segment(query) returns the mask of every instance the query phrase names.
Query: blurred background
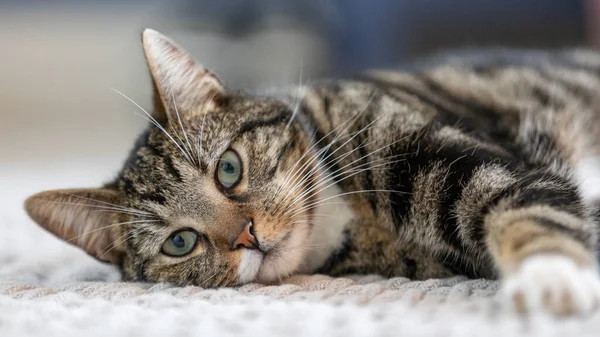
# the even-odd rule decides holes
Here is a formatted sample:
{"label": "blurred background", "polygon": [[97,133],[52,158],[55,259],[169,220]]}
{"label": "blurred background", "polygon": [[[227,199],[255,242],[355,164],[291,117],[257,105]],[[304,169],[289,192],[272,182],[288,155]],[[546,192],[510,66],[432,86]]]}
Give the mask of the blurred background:
{"label": "blurred background", "polygon": [[[115,88],[150,110],[151,88],[141,49],[140,31],[148,26],[171,36],[207,67],[215,71],[229,87],[250,89],[254,87],[277,86],[326,76],[343,77],[367,68],[391,67],[448,48],[495,46],[538,48],[592,47],[599,46],[600,1],[556,0],[226,0],[65,1],[0,0],[0,208],[0,245],[5,247],[2,254],[18,255],[31,248],[18,243],[41,240],[50,247],[39,250],[53,252],[64,248],[26,220],[21,204],[27,195],[44,189],[98,185],[113,177],[137,135],[145,125],[145,120],[135,115],[136,107],[109,89]],[[28,238],[10,233],[27,233]]]}

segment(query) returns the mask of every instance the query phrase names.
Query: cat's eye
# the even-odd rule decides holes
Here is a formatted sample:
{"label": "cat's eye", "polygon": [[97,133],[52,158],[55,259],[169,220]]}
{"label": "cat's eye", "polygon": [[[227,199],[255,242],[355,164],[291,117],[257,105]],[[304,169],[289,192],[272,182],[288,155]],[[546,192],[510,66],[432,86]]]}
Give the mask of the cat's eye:
{"label": "cat's eye", "polygon": [[219,182],[222,186],[226,188],[230,188],[237,184],[240,180],[242,175],[242,166],[241,159],[235,151],[231,150],[227,150],[221,157],[218,165],[216,177]]}
{"label": "cat's eye", "polygon": [[162,246],[162,251],[165,255],[177,257],[181,257],[187,255],[193,251],[197,244],[199,237],[198,233],[196,231],[189,229],[184,229],[172,233]]}

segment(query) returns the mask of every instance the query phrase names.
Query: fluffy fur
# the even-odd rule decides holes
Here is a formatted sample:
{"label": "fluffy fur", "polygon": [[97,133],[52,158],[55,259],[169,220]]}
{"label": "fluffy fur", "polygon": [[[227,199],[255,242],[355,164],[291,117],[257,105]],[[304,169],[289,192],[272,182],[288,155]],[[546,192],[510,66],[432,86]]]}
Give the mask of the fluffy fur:
{"label": "fluffy fur", "polygon": [[[142,40],[157,95],[150,126],[140,137],[118,177],[101,189],[43,192],[25,202],[29,215],[46,229],[78,245],[97,258],[121,266],[125,279],[218,287],[237,285],[252,281],[270,282],[298,272],[338,274],[372,273],[421,279],[454,275],[505,279],[508,302],[524,311],[538,304],[558,314],[592,311],[599,303],[595,255],[597,232],[593,192],[582,182],[583,173],[596,172],[600,130],[597,95],[600,90],[600,55],[578,50],[557,53],[497,51],[449,56],[403,72],[375,72],[350,80],[322,81],[271,96],[232,92],[170,39],[146,29]],[[188,227],[199,233],[199,241],[189,256],[173,257],[161,253],[161,246],[174,231]],[[233,149],[242,160],[242,180],[232,188],[225,188],[216,181],[215,171],[224,152]],[[250,221],[261,249],[250,250],[229,245]],[[549,275],[563,275],[558,282],[548,282]]]}

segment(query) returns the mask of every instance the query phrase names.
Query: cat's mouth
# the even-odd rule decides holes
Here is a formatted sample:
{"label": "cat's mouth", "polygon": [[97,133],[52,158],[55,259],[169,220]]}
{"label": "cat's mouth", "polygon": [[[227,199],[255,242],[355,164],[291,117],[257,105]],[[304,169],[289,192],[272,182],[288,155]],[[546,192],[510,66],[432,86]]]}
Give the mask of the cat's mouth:
{"label": "cat's mouth", "polygon": [[277,242],[270,242],[257,236],[256,237],[257,244],[255,249],[245,249],[242,253],[240,264],[238,270],[238,279],[241,284],[252,282],[270,283],[278,280],[291,274],[299,264],[299,250],[294,248],[291,243],[299,239],[302,235],[301,231],[291,229],[284,234]]}
{"label": "cat's mouth", "polygon": [[260,239],[257,238],[257,244],[256,246],[258,250],[262,253],[264,258],[268,258],[271,255],[277,254],[278,250],[282,250],[280,249],[288,242],[291,237],[292,234],[292,230],[290,230],[277,242],[268,246],[260,244]]}

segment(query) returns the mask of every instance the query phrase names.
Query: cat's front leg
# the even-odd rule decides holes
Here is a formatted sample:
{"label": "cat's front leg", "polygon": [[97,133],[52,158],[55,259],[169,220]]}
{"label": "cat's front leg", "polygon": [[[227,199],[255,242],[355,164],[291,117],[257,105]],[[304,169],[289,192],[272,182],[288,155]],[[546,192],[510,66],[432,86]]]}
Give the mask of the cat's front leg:
{"label": "cat's front leg", "polygon": [[488,233],[487,244],[502,274],[502,287],[499,294],[508,306],[521,313],[528,313],[543,310],[559,315],[585,314],[598,309],[600,302],[600,281],[593,251],[591,245],[589,232],[584,230],[590,226],[582,219],[574,215],[546,204],[523,208],[509,209],[490,213],[485,220]]}
{"label": "cat's front leg", "polygon": [[[567,176],[547,170],[512,170],[496,165],[485,165],[475,169],[469,181],[463,188],[458,201],[452,206],[456,217],[458,242],[474,261],[488,261],[493,263],[502,283],[499,295],[507,306],[521,312],[531,312],[543,310],[560,315],[587,313],[600,307],[600,283],[596,259],[597,225],[591,211],[581,197],[576,183]],[[459,168],[464,171],[471,168],[464,165]]]}

